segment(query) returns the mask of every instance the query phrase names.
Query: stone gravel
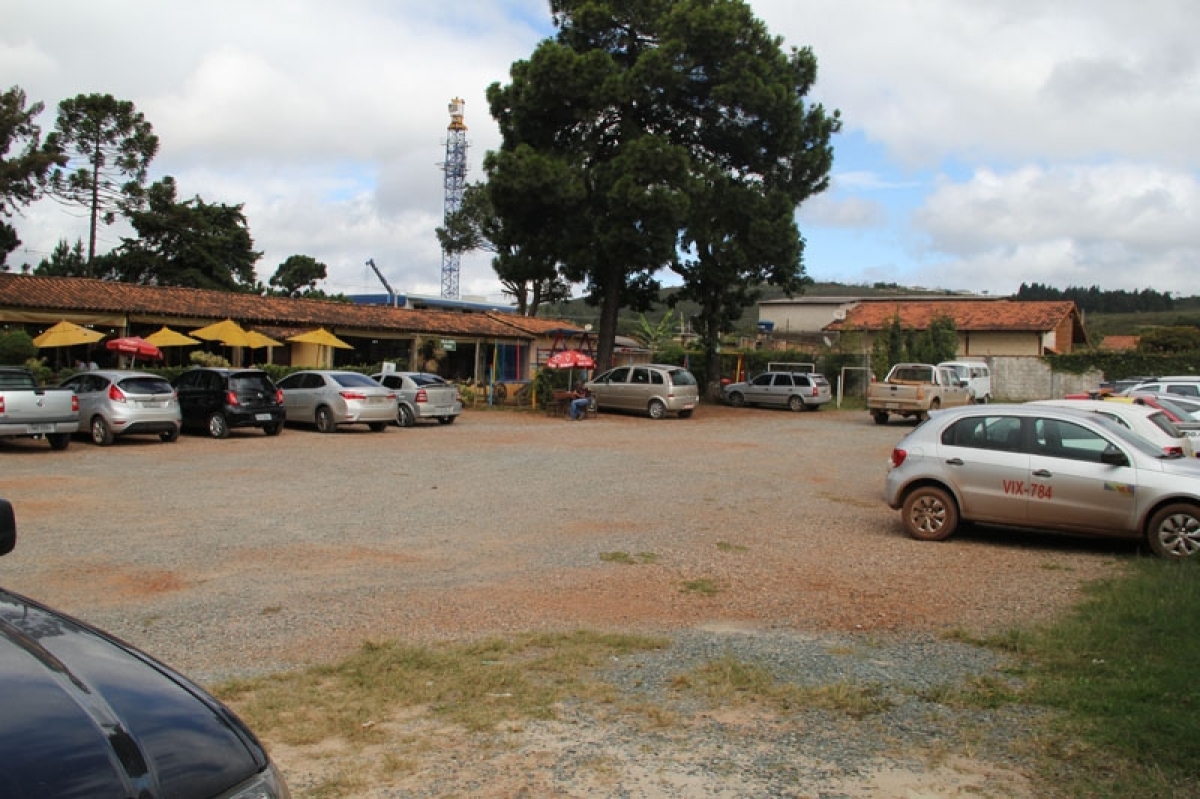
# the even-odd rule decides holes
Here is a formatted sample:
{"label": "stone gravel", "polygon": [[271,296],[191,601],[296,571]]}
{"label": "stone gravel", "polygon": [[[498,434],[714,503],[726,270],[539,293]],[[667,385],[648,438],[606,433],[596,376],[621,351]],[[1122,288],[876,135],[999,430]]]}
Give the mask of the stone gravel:
{"label": "stone gravel", "polygon": [[[222,442],[186,435],[173,445],[142,437],[99,449],[81,439],[59,454],[39,442],[0,442],[5,467],[1,493],[16,504],[20,532],[17,550],[0,562],[0,582],[112,631],[204,683],[270,673],[338,659],[368,640],[455,641],[541,630],[597,629],[666,635],[671,646],[612,664],[604,674],[627,700],[662,707],[677,721],[661,729],[640,716],[569,702],[553,722],[535,722],[482,739],[413,720],[388,756],[412,763],[373,789],[354,788],[345,796],[1026,796],[1029,765],[1019,753],[1033,714],[1021,707],[983,713],[931,702],[929,696],[977,677],[1008,679],[998,655],[948,638],[949,631],[980,635],[1053,618],[1075,602],[1081,584],[1116,573],[1138,548],[1129,543],[971,529],[940,545],[911,541],[881,498],[887,455],[911,425],[875,426],[865,412],[827,410],[809,413],[703,406],[691,420],[657,420],[608,414],[580,423],[509,411],[470,408],[457,424],[375,432],[350,428],[329,436],[292,426],[276,439],[241,430]],[[811,710],[780,713],[761,708],[713,708],[671,688],[677,675],[726,654],[766,668],[781,681],[873,687],[889,699],[889,709],[858,719]],[[300,751],[267,741],[298,796],[315,795],[331,772],[369,770],[380,752]],[[695,579],[716,587],[712,595],[686,590]]]}

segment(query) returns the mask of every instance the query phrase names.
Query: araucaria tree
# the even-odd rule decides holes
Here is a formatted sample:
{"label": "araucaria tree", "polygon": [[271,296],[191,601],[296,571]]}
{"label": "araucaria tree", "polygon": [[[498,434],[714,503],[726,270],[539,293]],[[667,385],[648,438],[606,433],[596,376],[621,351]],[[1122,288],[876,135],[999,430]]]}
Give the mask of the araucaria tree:
{"label": "araucaria tree", "polygon": [[550,0],[558,35],[541,43],[529,59],[512,65],[510,86],[492,85],[487,96],[503,137],[501,149],[485,161],[494,208],[512,232],[559,264],[565,278],[586,284],[590,299],[601,306],[598,359],[610,363],[618,309],[645,310],[658,293],[657,272],[668,267],[684,280],[677,298],[694,300],[702,306],[698,324],[705,345],[710,378],[716,379],[718,342],[765,282],[796,292],[803,284],[802,241],[794,219],[797,204],[826,187],[832,160],[831,136],[840,129],[839,115],[803,101],[816,78],[816,58],[809,49],[785,51],[742,0]]}
{"label": "araucaria tree", "polygon": [[[59,151],[57,140],[51,135],[43,144],[40,127],[34,122],[45,106],[37,101],[26,108],[26,96],[23,90],[15,86],[0,95],[0,217],[11,217],[23,208],[41,197],[53,168],[66,163],[66,157]],[[8,222],[0,220],[0,264],[5,263],[8,254],[20,244],[16,231]]]}
{"label": "araucaria tree", "polygon": [[149,163],[157,153],[159,142],[150,124],[131,102],[117,100],[110,95],[91,94],[63,100],[59,105],[56,127],[57,141],[71,160],[65,168],[55,170],[52,177],[52,194],[63,201],[88,208],[90,218],[88,256],[89,264],[95,257],[98,221],[112,224],[119,213],[124,215],[143,206],[145,195],[144,188]]}

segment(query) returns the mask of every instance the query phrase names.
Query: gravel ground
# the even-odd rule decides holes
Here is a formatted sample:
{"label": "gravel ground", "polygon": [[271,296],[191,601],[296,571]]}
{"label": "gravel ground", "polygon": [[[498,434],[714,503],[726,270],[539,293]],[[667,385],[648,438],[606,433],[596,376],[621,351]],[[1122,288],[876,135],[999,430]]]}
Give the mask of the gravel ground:
{"label": "gravel ground", "polygon": [[[1035,796],[1020,749],[1030,725],[1029,710],[980,713],[929,701],[930,693],[978,676],[1004,677],[996,655],[946,639],[948,630],[982,634],[1051,618],[1073,603],[1082,582],[1115,573],[1137,548],[1127,543],[973,530],[940,545],[910,541],[881,497],[886,457],[910,425],[875,426],[864,412],[801,413],[704,406],[693,419],[660,421],[606,414],[580,424],[515,412],[469,410],[457,424],[372,433],[350,428],[332,436],[290,427],[277,439],[242,430],[223,442],[186,436],[173,444],[134,438],[101,450],[79,439],[61,454],[38,442],[0,442],[5,467],[2,492],[18,508],[18,550],[0,562],[0,582],[123,636],[204,683],[333,661],[368,639],[431,642],[544,630],[616,630],[670,636],[669,648],[613,664],[607,675],[631,701],[643,696],[676,720],[665,727],[613,708],[567,703],[556,718],[479,737],[420,718],[396,721],[396,738],[382,751],[347,751],[335,741],[300,750],[267,741],[298,796],[810,796],[814,797]],[[707,707],[672,691],[670,682],[683,670],[726,654],[764,666],[784,681],[871,686],[890,700],[891,709],[859,719],[816,711],[774,712],[762,707]],[[320,794],[330,775],[370,772],[383,757],[409,764],[389,771],[376,789]],[[682,590],[688,580],[707,580],[718,588],[712,596]],[[628,553],[635,564],[614,563],[609,553]]]}

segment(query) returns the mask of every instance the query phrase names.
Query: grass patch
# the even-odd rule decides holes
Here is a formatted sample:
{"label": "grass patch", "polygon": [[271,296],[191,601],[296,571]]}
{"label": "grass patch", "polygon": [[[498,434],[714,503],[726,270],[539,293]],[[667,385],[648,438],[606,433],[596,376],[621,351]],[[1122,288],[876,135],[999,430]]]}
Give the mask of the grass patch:
{"label": "grass patch", "polygon": [[689,593],[695,593],[707,596],[715,595],[720,591],[719,587],[714,580],[707,578],[701,578],[693,580],[683,581],[681,591]]}
{"label": "grass patch", "polygon": [[1001,641],[1011,651],[1019,651],[1027,658],[1025,702],[1060,710],[1044,746],[1047,783],[1063,787],[1067,795],[1163,797],[1200,795],[1196,764],[1200,761],[1200,684],[1195,676],[1200,654],[1200,563],[1144,559],[1133,562],[1124,576],[1088,585],[1085,598],[1065,620],[1024,633],[1010,634]]}
{"label": "grass patch", "polygon": [[623,551],[615,551],[611,552],[602,552],[599,556],[601,561],[629,565],[644,564],[657,562],[658,557],[655,553],[649,552],[643,552],[635,554],[631,554]]}
{"label": "grass patch", "polygon": [[396,642],[368,643],[341,663],[267,677],[227,682],[216,687],[215,694],[233,706],[257,732],[291,745],[311,744],[334,737],[353,742],[374,742],[386,735],[386,723],[404,708],[417,708],[470,730],[488,730],[507,720],[553,718],[555,704],[567,697],[607,699],[600,684],[584,682],[584,675],[612,657],[668,646],[666,639],[582,631],[568,634],[530,634],[510,641],[493,639],[461,646],[408,646]]}
{"label": "grass patch", "polygon": [[748,551],[747,547],[727,542],[722,541],[717,543],[716,546],[719,551],[729,553],[744,553]]}

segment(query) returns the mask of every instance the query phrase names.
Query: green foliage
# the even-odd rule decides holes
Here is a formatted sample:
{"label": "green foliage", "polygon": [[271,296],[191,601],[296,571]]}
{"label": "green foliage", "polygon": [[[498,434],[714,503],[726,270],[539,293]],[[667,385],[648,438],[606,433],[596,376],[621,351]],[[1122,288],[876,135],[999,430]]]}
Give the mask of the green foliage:
{"label": "green foliage", "polygon": [[[0,95],[0,217],[10,217],[42,196],[52,169],[66,164],[57,139],[52,136],[42,143],[41,130],[35,121],[45,108],[42,103],[36,102],[26,106],[26,95],[20,87],[14,86]],[[8,255],[19,246],[20,240],[15,229],[6,222],[0,220],[0,264],[5,263]]]}
{"label": "green foliage", "polygon": [[123,214],[142,206],[149,163],[157,153],[159,141],[150,124],[131,102],[117,100],[109,94],[82,94],[59,103],[56,125],[56,142],[70,159],[64,167],[54,169],[50,179],[53,193],[63,201],[88,208],[90,219],[88,262],[95,257],[97,224],[101,220],[111,225],[119,212]]}
{"label": "green foliage", "polygon": [[932,320],[928,329],[918,331],[910,328],[902,328],[898,315],[873,339],[871,353],[871,369],[877,379],[883,379],[893,365],[900,362],[937,363],[955,358],[959,345],[956,326],[952,318],[945,315],[939,315]]}
{"label": "green foliage", "polygon": [[277,295],[288,297],[309,296],[316,292],[316,283],[327,278],[327,265],[307,255],[292,255],[285,260],[269,280],[269,285],[277,289]]}
{"label": "green foliage", "polygon": [[1072,287],[1061,290],[1037,283],[1027,284],[1022,283],[1014,299],[1022,301],[1051,300],[1071,300],[1084,312],[1095,312],[1118,313],[1168,311],[1173,309],[1175,302],[1170,293],[1161,293],[1152,289],[1144,289],[1139,292],[1102,290],[1094,285],[1088,288]]}
{"label": "green foliage", "polygon": [[1200,351],[1200,327],[1190,325],[1155,328],[1141,334],[1137,348],[1139,352],[1168,354],[1194,352]]}
{"label": "green foliage", "polygon": [[898,315],[893,317],[892,321],[877,334],[872,342],[871,353],[871,369],[876,378],[882,380],[893,364],[911,360],[908,353],[906,331],[902,328]]}
{"label": "green foliage", "polygon": [[34,345],[31,337],[22,330],[13,330],[0,333],[0,364],[9,365],[22,365],[37,356],[38,348]]}
{"label": "green foliage", "polygon": [[69,245],[65,239],[60,239],[49,259],[43,259],[34,270],[34,274],[44,276],[87,277],[92,274],[86,257],[83,250],[82,239],[77,239],[75,245]]}
{"label": "green foliage", "polygon": [[1167,355],[1136,352],[1122,352],[1099,350],[1085,350],[1066,354],[1049,354],[1044,357],[1054,371],[1072,374],[1083,374],[1092,370],[1100,370],[1107,380],[1115,380],[1136,376],[1148,376],[1174,374],[1188,374],[1200,372],[1200,351]]}
{"label": "green foliage", "polygon": [[671,341],[675,332],[675,322],[673,310],[668,310],[657,323],[651,324],[644,314],[639,314],[638,328],[631,336],[650,350],[651,361],[655,361],[657,354],[667,342]]}

